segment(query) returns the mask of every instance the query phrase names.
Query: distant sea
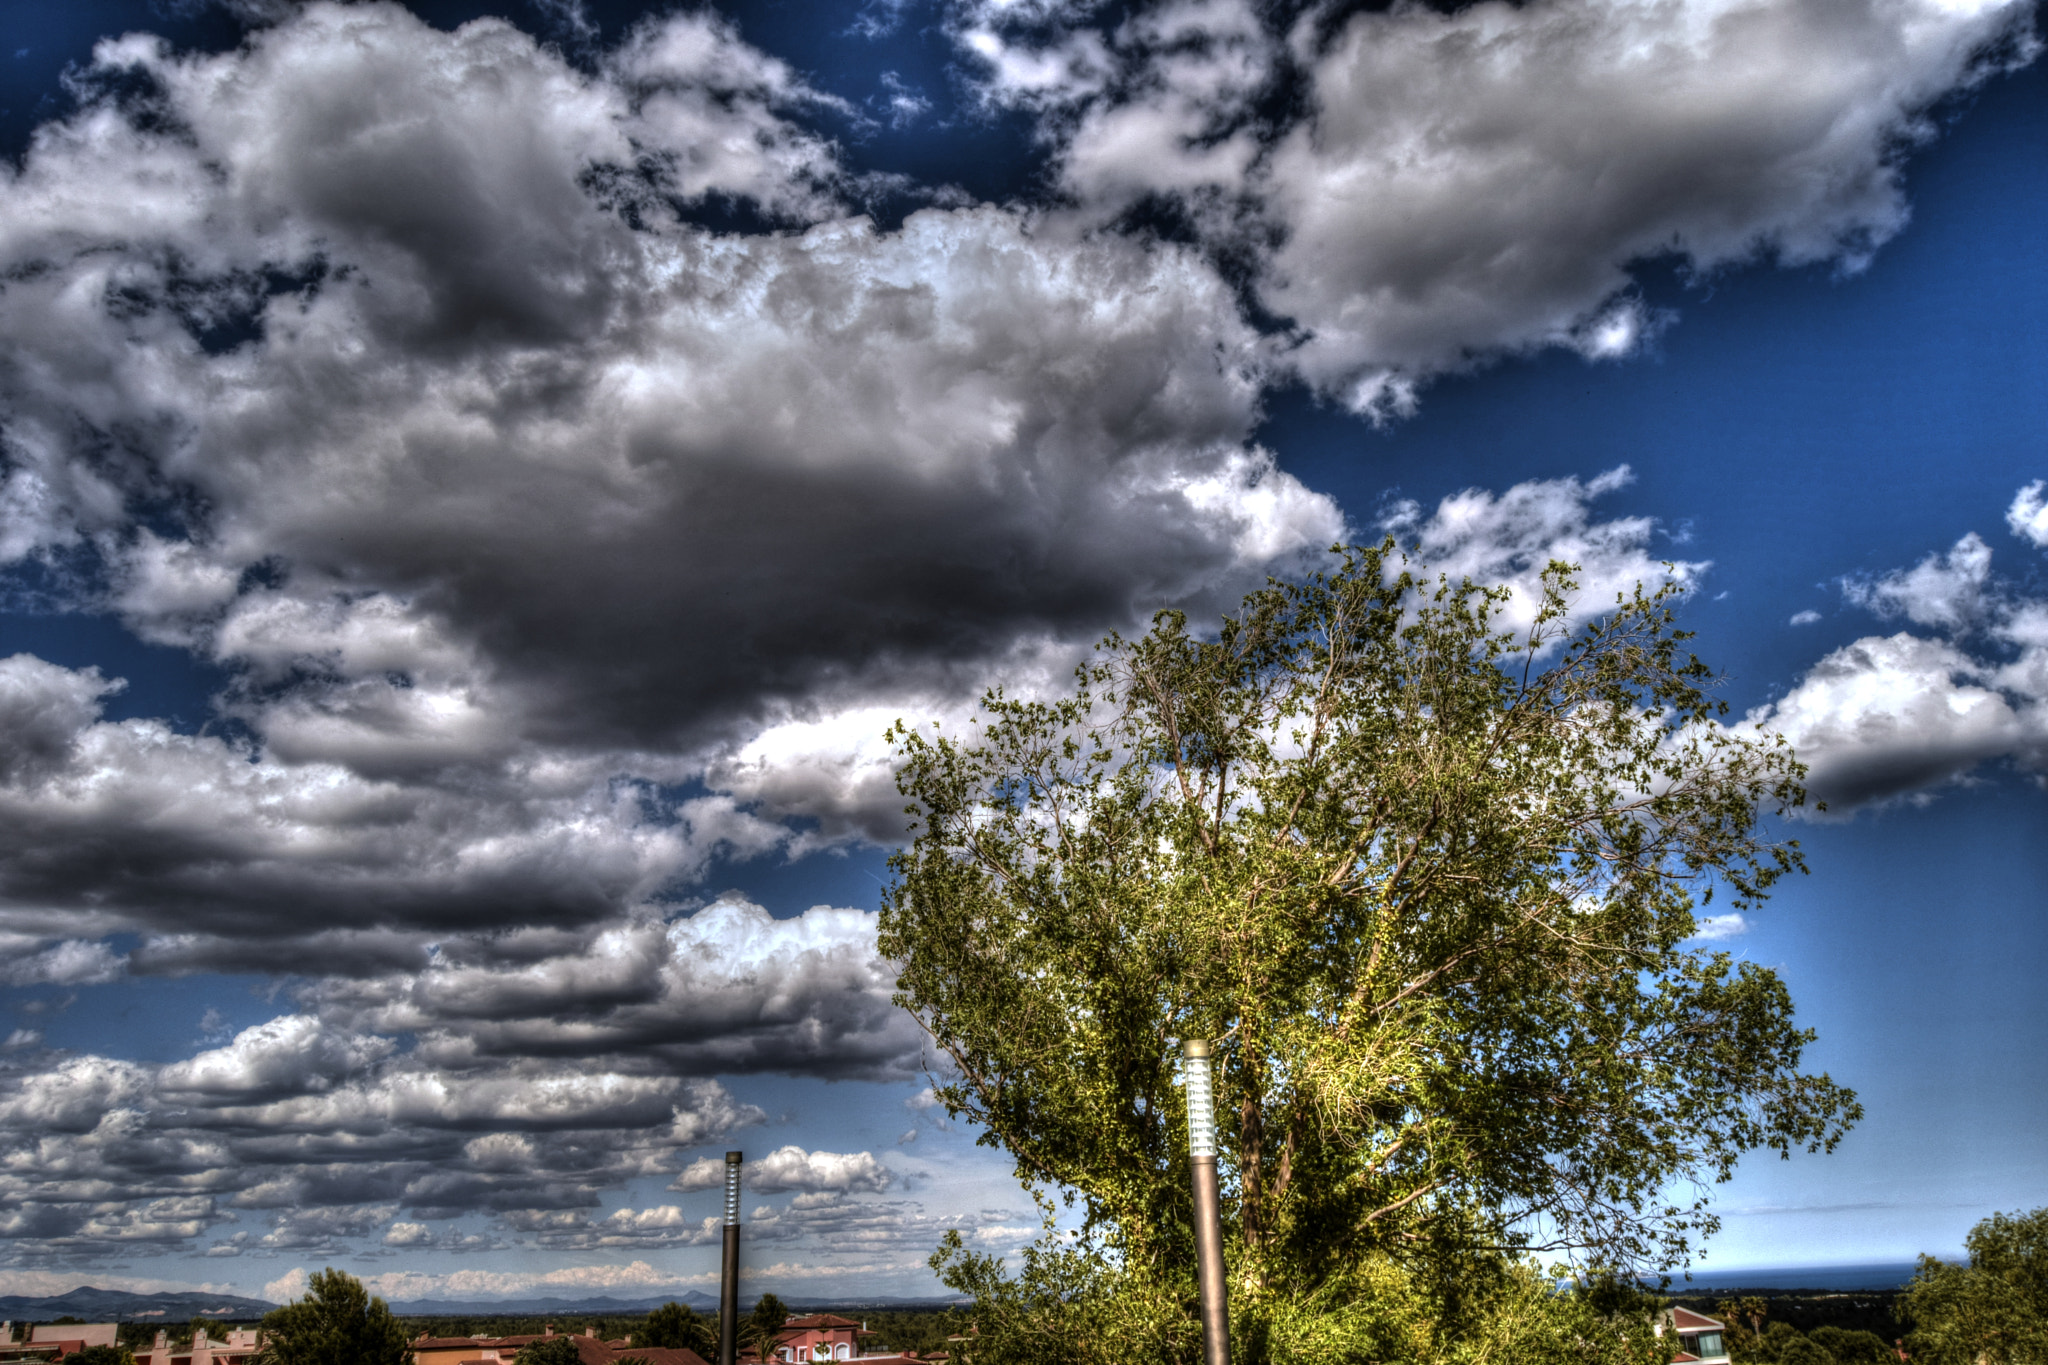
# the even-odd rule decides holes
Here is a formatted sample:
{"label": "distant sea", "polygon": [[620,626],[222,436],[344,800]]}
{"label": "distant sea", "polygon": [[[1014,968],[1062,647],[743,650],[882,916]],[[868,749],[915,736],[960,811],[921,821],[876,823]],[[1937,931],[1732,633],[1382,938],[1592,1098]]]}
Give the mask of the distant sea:
{"label": "distant sea", "polygon": [[1867,1264],[1758,1269],[1729,1269],[1695,1270],[1689,1281],[1675,1275],[1666,1293],[1681,1294],[1697,1290],[1754,1289],[1847,1291],[1897,1289],[1912,1279],[1917,1267],[1911,1261]]}

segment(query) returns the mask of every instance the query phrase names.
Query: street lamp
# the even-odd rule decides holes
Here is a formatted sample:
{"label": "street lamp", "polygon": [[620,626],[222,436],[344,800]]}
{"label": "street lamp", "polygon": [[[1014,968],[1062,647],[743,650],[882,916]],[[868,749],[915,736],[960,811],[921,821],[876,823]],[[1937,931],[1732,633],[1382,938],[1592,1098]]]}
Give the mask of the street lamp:
{"label": "street lamp", "polygon": [[718,1365],[735,1365],[737,1340],[741,1175],[742,1152],[729,1150],[725,1157],[725,1180],[723,1250],[720,1303]]}
{"label": "street lamp", "polygon": [[1186,1039],[1183,1044],[1185,1089],[1193,1189],[1193,1210],[1205,1365],[1229,1365],[1227,1293],[1222,1247],[1210,1041]]}

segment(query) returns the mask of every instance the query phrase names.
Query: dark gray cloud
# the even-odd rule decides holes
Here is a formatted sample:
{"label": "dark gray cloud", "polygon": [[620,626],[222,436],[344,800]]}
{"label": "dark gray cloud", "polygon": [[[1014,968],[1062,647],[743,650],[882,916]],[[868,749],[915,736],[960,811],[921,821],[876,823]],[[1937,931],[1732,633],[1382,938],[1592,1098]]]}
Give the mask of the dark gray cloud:
{"label": "dark gray cloud", "polygon": [[246,1209],[271,1215],[261,1235],[221,1241],[222,1254],[331,1249],[381,1233],[402,1209],[416,1219],[587,1207],[630,1178],[679,1169],[683,1153],[764,1118],[715,1082],[594,1065],[563,1067],[527,1061],[428,1066],[388,1038],[354,1033],[296,1014],[245,1030],[226,1045],[160,1069],[98,1056],[22,1055],[0,1077],[0,1264],[95,1257],[128,1245],[183,1247]]}
{"label": "dark gray cloud", "polygon": [[[1111,219],[1148,195],[1179,201],[1202,233],[1253,260],[1261,302],[1302,329],[1290,362],[1315,385],[1378,415],[1408,410],[1428,376],[1495,353],[1561,344],[1593,357],[1628,354],[1660,323],[1631,295],[1629,270],[1645,258],[1674,253],[1701,270],[1765,255],[1787,264],[1834,260],[1853,268],[1905,223],[1899,147],[1932,134],[1923,116],[1937,100],[2011,59],[2030,59],[2029,5],[1908,0],[1691,0],[1677,6],[1565,0],[1519,5],[1264,8],[1234,0],[1166,0],[1106,28],[1090,6],[962,0],[955,29],[978,64],[989,99],[1045,110],[1075,212],[1091,222]],[[1306,111],[1275,123],[1264,112],[1277,106]]]}
{"label": "dark gray cloud", "polygon": [[[422,969],[343,979],[315,976],[297,990],[300,1007],[166,1066],[46,1052],[30,1037],[0,1058],[0,1237],[23,1238],[17,1257],[51,1245],[88,1258],[119,1242],[190,1242],[240,1210],[275,1211],[271,1227],[253,1240],[223,1241],[220,1255],[334,1247],[402,1214],[414,1222],[492,1213],[519,1231],[543,1210],[581,1211],[634,1177],[684,1178],[686,1154],[765,1118],[708,1075],[768,1071],[833,1078],[893,1078],[917,1075],[923,1035],[889,1000],[894,971],[876,955],[874,914],[821,907],[785,920],[729,898],[675,919],[625,918],[590,934],[518,933],[497,951],[486,938],[436,945]],[[757,1191],[882,1192],[894,1177],[869,1154],[810,1153],[788,1145],[755,1163]],[[680,1236],[667,1221],[621,1232],[641,1239]]]}

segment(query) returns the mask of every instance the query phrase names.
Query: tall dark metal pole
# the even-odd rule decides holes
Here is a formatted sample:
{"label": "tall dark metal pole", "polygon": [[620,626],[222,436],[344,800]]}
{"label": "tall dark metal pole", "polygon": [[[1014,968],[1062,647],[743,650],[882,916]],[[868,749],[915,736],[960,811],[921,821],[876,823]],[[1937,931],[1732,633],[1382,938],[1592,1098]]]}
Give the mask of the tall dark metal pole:
{"label": "tall dark metal pole", "polygon": [[1183,1043],[1185,1084],[1193,1190],[1193,1207],[1202,1328],[1204,1365],[1229,1365],[1227,1290],[1223,1256],[1216,1152],[1210,1043],[1205,1040],[1187,1040]]}
{"label": "tall dark metal pole", "polygon": [[730,1150],[726,1155],[722,1274],[720,1296],[718,1365],[735,1365],[737,1342],[741,1172],[742,1152]]}

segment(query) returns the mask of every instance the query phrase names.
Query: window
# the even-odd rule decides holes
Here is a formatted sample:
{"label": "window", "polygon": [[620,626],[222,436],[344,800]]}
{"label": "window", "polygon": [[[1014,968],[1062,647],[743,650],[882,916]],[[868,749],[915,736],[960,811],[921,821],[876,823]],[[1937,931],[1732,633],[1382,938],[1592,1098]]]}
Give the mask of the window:
{"label": "window", "polygon": [[1694,1353],[1704,1358],[1721,1356],[1725,1354],[1721,1332],[1705,1332],[1699,1335]]}

